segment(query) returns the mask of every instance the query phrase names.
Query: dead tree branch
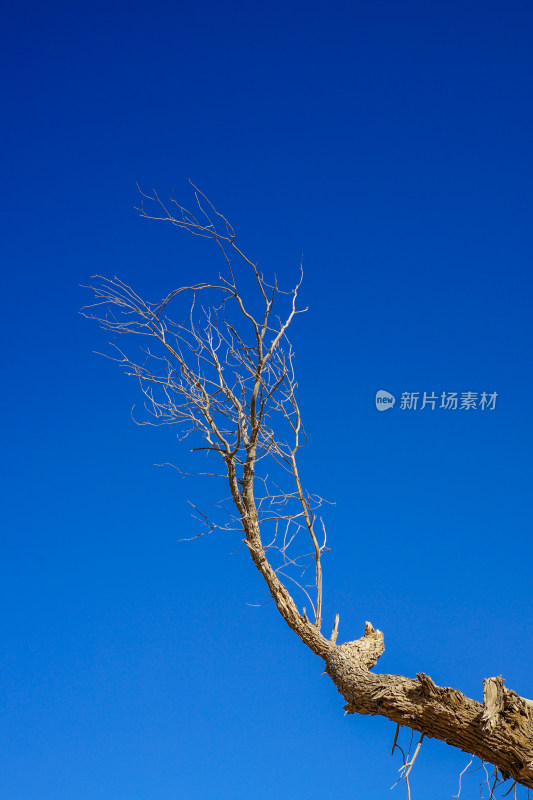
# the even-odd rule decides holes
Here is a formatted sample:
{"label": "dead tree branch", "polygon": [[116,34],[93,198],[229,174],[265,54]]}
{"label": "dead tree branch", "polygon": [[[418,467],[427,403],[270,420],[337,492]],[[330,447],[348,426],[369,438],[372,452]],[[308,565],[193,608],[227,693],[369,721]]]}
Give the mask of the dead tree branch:
{"label": "dead tree branch", "polygon": [[[439,687],[426,675],[418,672],[417,679],[371,672],[384,650],[384,635],[367,622],[362,638],[337,645],[338,614],[329,640],[322,635],[323,581],[322,558],[326,550],[325,528],[317,513],[324,500],[303,488],[297,459],[305,437],[297,396],[294,354],[286,332],[303,310],[298,304],[302,273],[292,291],[283,290],[276,279],[269,283],[252,260],[239,248],[233,226],[195,186],[197,209],[193,214],[172,198],[165,204],[155,192],[151,196],[141,192],[140,216],[161,221],[215,243],[225,267],[215,280],[179,287],[157,302],[149,302],[118,278],[96,277],[90,286],[94,300],[82,312],[114,336],[109,356],[137,380],[144,399],[144,413],[139,425],[173,425],[180,439],[190,438],[193,450],[200,450],[219,463],[210,474],[226,480],[230,497],[217,503],[212,516],[198,511],[205,532],[238,530],[279,611],[286,623],[315,654],[325,660],[326,670],[345,699],[347,713],[378,714],[420,733],[419,747],[403,771],[406,782],[423,737],[435,737],[494,765],[503,776],[533,789],[533,703],[505,688],[500,677],[485,680],[483,705],[454,689]],[[312,621],[296,601],[299,591],[313,606]],[[302,582],[309,567],[314,573],[312,587]],[[289,592],[281,576],[296,586],[296,594]],[[251,277],[253,292],[242,290]],[[140,345],[131,352],[130,340]]]}

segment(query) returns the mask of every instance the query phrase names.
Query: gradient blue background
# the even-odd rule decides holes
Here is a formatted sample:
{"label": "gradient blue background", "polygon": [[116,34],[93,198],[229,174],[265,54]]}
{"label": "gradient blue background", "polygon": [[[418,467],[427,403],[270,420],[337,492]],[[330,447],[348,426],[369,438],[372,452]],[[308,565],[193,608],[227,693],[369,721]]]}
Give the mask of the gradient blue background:
{"label": "gradient blue background", "polygon": [[[284,625],[272,606],[247,607],[266,598],[259,576],[234,538],[211,537],[183,545],[178,540],[195,532],[186,501],[209,502],[205,488],[152,465],[185,458],[171,431],[136,428],[128,415],[138,391],[112,364],[91,353],[105,347],[105,335],[76,313],[86,298],[79,286],[96,272],[119,276],[153,299],[186,281],[203,280],[221,267],[212,248],[185,233],[137,218],[135,182],[192,203],[187,177],[193,179],[233,221],[243,246],[265,268],[292,282],[304,252],[303,302],[311,308],[294,326],[301,404],[311,443],[301,459],[305,484],[338,503],[327,515],[331,551],[325,562],[325,625],[340,611],[340,640],[359,637],[366,619],[384,631],[387,650],[378,669],[412,676],[419,670],[480,700],[483,678],[502,673],[511,689],[533,697],[531,587],[532,375],[531,371],[532,155],[532,5],[526,2],[359,1],[327,3],[31,3],[4,11],[1,56],[4,88],[2,165],[4,490],[1,573],[0,798],[7,800],[154,800],[240,798],[406,797],[402,784],[388,795],[401,761],[389,755],[395,726],[380,718],[343,717],[343,702],[317,660]],[[377,412],[372,399],[380,387],[392,391],[498,391],[495,412]],[[426,741],[411,777],[414,800],[450,798],[468,757],[440,743]],[[464,781],[462,798],[479,797],[480,771]]]}

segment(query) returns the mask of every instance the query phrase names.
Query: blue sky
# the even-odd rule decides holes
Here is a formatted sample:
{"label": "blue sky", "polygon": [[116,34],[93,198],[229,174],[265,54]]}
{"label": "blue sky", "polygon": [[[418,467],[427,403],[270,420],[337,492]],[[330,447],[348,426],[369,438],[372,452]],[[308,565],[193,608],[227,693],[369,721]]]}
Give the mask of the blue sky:
{"label": "blue sky", "polygon": [[[187,458],[171,431],[134,427],[129,414],[137,387],[93,351],[105,347],[105,335],[77,314],[87,295],[79,288],[94,273],[119,276],[153,299],[221,268],[212,249],[185,233],[137,218],[135,182],[192,203],[190,177],[232,220],[244,249],[265,269],[292,284],[303,252],[305,314],[293,326],[301,405],[310,441],[300,465],[306,486],[337,502],[326,517],[332,550],[325,560],[325,624],[340,612],[340,640],[360,637],[366,619],[384,631],[387,650],[378,669],[412,676],[419,670],[480,700],[483,678],[501,673],[516,692],[531,697],[531,423],[532,87],[531,4],[519,2],[356,2],[350,3],[188,4],[28,4],[4,13],[4,122],[2,214],[4,259],[4,527],[0,589],[2,610],[0,796],[9,800],[157,800],[224,798],[322,798],[338,794],[371,800],[387,796],[401,762],[389,756],[395,726],[379,718],[343,717],[342,700],[316,660],[269,606],[250,607],[265,599],[259,576],[235,540],[218,536],[180,544],[195,531],[186,500],[209,503],[204,487],[153,465]],[[411,778],[414,799],[437,800],[454,794],[466,756],[431,740],[424,744]],[[398,400],[403,392],[498,392],[494,411],[401,410]],[[373,401],[378,388],[399,398],[393,409],[379,414]],[[464,781],[462,798],[479,797],[479,771]]]}

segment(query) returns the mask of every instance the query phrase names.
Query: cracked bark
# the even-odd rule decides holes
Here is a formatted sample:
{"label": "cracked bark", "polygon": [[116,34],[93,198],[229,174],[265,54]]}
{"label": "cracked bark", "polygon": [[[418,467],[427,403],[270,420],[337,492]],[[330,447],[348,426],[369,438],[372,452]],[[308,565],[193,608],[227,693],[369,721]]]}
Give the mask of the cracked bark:
{"label": "cracked bark", "polygon": [[344,708],[349,713],[379,715],[420,732],[425,736],[438,739],[495,765],[505,777],[510,777],[528,788],[533,788],[533,703],[504,687],[502,677],[485,680],[484,705],[453,688],[439,687],[425,673],[418,673],[416,680],[397,675],[377,674],[369,671],[384,650],[383,634],[366,622],[365,635],[358,640],[331,647],[326,659],[326,671],[347,702]]}

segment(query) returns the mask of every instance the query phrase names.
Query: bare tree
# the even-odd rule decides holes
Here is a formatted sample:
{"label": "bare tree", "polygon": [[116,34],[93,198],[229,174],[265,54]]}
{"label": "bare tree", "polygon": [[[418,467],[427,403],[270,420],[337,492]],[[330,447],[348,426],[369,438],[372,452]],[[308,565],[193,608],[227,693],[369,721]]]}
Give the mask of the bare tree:
{"label": "bare tree", "polygon": [[[144,395],[146,416],[139,424],[176,425],[182,438],[192,438],[195,450],[207,452],[214,471],[195,474],[216,476],[226,482],[228,498],[219,500],[210,514],[198,510],[204,533],[219,530],[239,532],[284,621],[325,664],[325,669],[346,701],[345,712],[385,716],[397,724],[395,746],[400,725],[421,733],[413,758],[403,763],[406,782],[423,737],[434,737],[494,765],[494,785],[509,780],[533,789],[533,703],[505,687],[502,677],[485,679],[482,704],[451,688],[438,686],[420,671],[415,678],[371,672],[384,650],[384,634],[366,621],[362,638],[337,644],[339,614],[328,637],[322,631],[322,558],[326,550],[326,531],[320,513],[322,498],[303,489],[298,468],[298,451],[306,440],[296,394],[293,352],[287,336],[288,327],[303,310],[298,307],[299,282],[291,291],[284,291],[275,278],[270,284],[238,245],[233,227],[196,188],[197,211],[193,214],[171,198],[167,205],[156,194],[144,196],[139,211],[144,218],[160,220],[214,242],[224,260],[224,270],[213,283],[200,283],[175,289],[159,302],[147,302],[121,280],[99,277],[91,286],[95,301],[84,309],[85,316],[97,320],[104,329],[115,334],[112,358],[137,379]],[[122,344],[125,336],[138,338],[141,346],[133,357]],[[170,310],[178,305],[181,316],[170,318]],[[144,201],[152,203],[153,213],[146,211]]]}

